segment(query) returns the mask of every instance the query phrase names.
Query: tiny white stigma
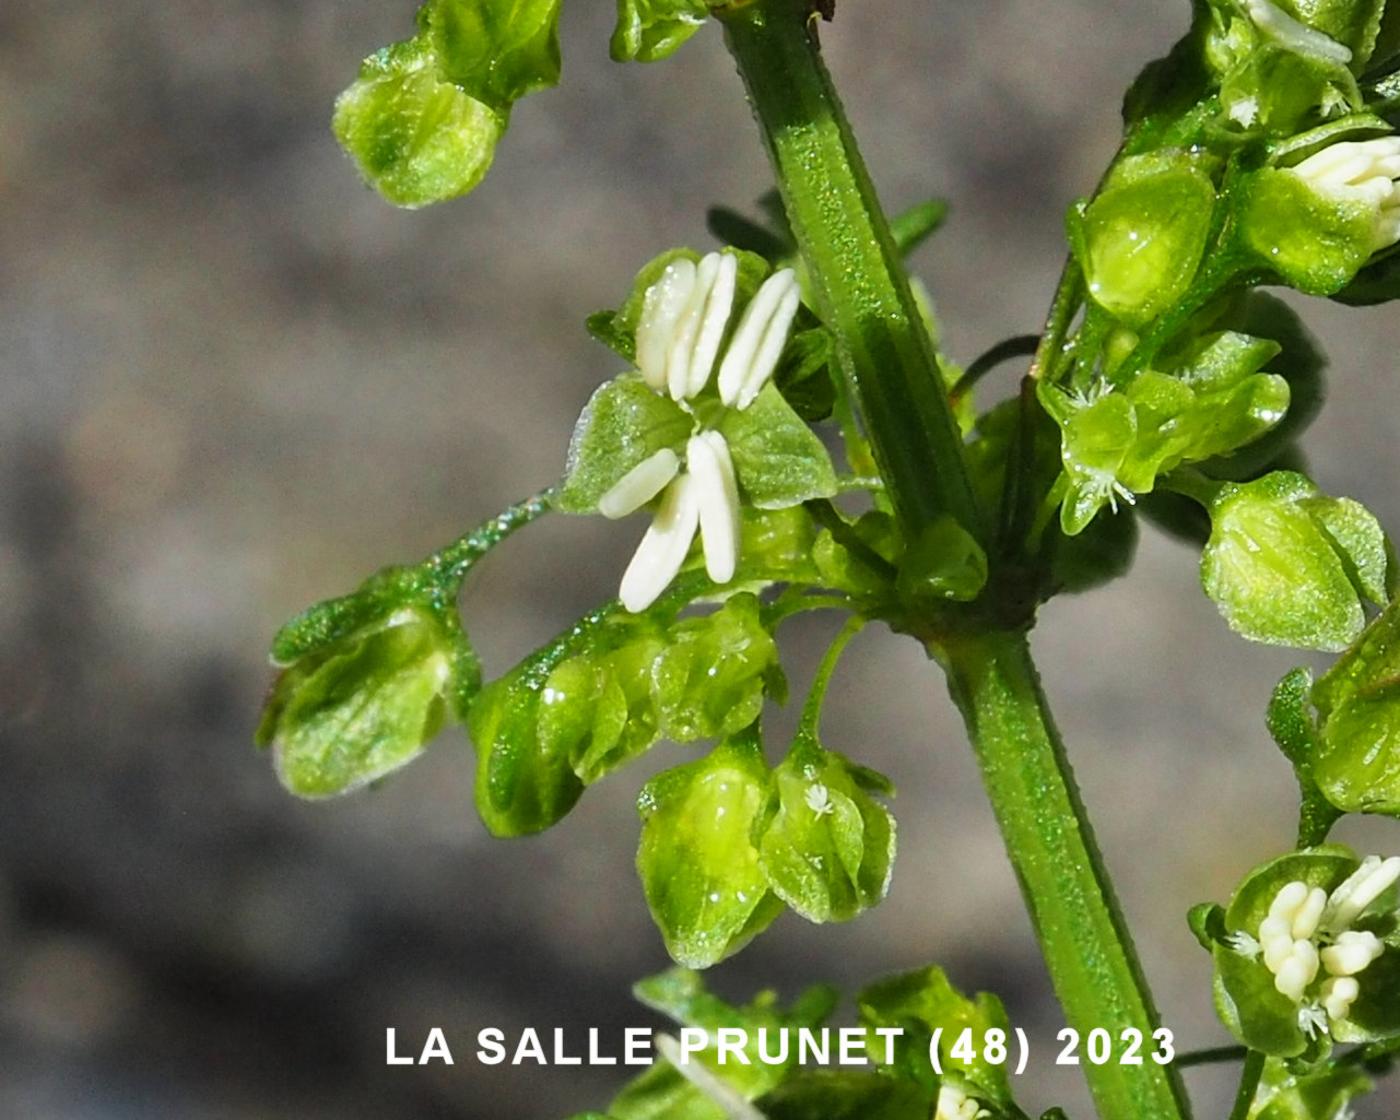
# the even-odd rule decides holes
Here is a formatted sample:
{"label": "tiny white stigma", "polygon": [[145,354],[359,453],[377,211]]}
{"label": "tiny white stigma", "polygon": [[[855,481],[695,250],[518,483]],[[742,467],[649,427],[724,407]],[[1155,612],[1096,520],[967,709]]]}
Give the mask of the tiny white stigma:
{"label": "tiny white stigma", "polygon": [[804,795],[805,804],[816,816],[824,816],[834,812],[834,806],[831,801],[828,788],[824,785],[819,783],[814,783],[807,788]]}
{"label": "tiny white stigma", "polygon": [[1235,953],[1247,959],[1254,960],[1258,959],[1263,949],[1259,941],[1243,930],[1231,934],[1226,938],[1226,942]]}
{"label": "tiny white stigma", "polygon": [[1328,1017],[1326,1011],[1320,1004],[1310,1003],[1299,1008],[1297,1016],[1298,1026],[1308,1038],[1314,1038],[1320,1033],[1326,1032],[1328,1024]]}
{"label": "tiny white stigma", "polygon": [[722,403],[741,410],[748,407],[772,375],[783,350],[801,299],[800,287],[793,269],[781,269],[765,280],[745,309],[720,367],[717,383]]}
{"label": "tiny white stigma", "polygon": [[1227,115],[1229,119],[1246,129],[1252,127],[1258,119],[1260,106],[1257,97],[1249,96],[1234,101],[1229,107]]}

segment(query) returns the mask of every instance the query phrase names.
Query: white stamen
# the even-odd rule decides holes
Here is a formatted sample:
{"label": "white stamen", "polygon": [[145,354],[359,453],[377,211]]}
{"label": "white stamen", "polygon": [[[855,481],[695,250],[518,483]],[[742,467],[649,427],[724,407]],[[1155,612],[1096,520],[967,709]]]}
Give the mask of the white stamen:
{"label": "white stamen", "polygon": [[1309,939],[1316,933],[1320,919],[1328,900],[1327,892],[1320,888],[1313,888],[1308,894],[1305,900],[1295,913],[1291,925],[1291,934],[1296,939]]}
{"label": "white stamen", "polygon": [[665,392],[667,385],[667,362],[677,322],[688,304],[695,285],[697,269],[693,261],[680,259],[668,264],[661,277],[646,291],[635,337],[637,366],[648,386],[657,392]]}
{"label": "white stamen", "polygon": [[709,253],[701,260],[697,268],[695,283],[685,307],[675,324],[667,360],[667,387],[672,398],[678,401],[691,398],[703,388],[709,376],[714,356],[713,349],[709,354],[709,364],[705,363],[704,341],[713,333],[715,319],[719,320],[718,330],[722,332],[732,306],[735,259],[732,254]]}
{"label": "white stamen", "polygon": [[732,579],[737,565],[739,525],[739,495],[731,457],[724,437],[719,432],[709,431],[692,437],[687,446],[688,471],[695,489],[699,523],[707,571],[713,581],[722,584]]}
{"label": "white stamen", "polygon": [[940,1087],[935,1107],[933,1120],[979,1120],[990,1115],[975,1099],[969,1097],[959,1089],[949,1084],[945,1084]]}
{"label": "white stamen", "polygon": [[656,452],[630,470],[599,499],[598,508],[602,515],[611,519],[622,518],[636,511],[660,493],[679,471],[681,462],[675,452],[667,448]]}
{"label": "white stamen", "polygon": [[1333,892],[1323,923],[1326,928],[1339,933],[1348,929],[1356,919],[1383,893],[1400,880],[1400,857],[1392,857],[1384,861],[1375,856],[1367,856],[1359,869]]}
{"label": "white stamen", "polygon": [[1384,945],[1376,935],[1368,931],[1349,931],[1341,933],[1335,944],[1321,951],[1321,960],[1329,973],[1337,977],[1351,977],[1363,971],[1384,953]]}
{"label": "white stamen", "polygon": [[1394,180],[1400,179],[1400,136],[1387,136],[1365,141],[1344,141],[1333,144],[1310,156],[1291,169],[1314,189],[1341,201],[1363,204],[1375,210],[1375,222],[1371,250],[1378,251],[1400,240],[1400,188]]}
{"label": "white stamen", "polygon": [[1289,51],[1344,66],[1351,62],[1352,52],[1349,48],[1317,30],[1299,21],[1268,0],[1244,0],[1245,7],[1252,21],[1264,35]]}
{"label": "white stamen", "polygon": [[684,472],[674,480],[664,493],[661,505],[622,578],[619,597],[626,609],[636,613],[651,605],[677,575],[684,562],[698,527],[699,514],[693,479]]}
{"label": "white stamen", "polygon": [[1359,996],[1360,988],[1357,980],[1349,976],[1332,978],[1325,982],[1321,991],[1322,1004],[1331,1020],[1342,1021],[1348,1017],[1351,1006]]}
{"label": "white stamen", "polygon": [[770,276],[760,287],[745,309],[719,370],[718,384],[721,400],[730,407],[747,408],[772,375],[787,340],[787,335],[800,304],[801,295],[795,272],[784,268]]}

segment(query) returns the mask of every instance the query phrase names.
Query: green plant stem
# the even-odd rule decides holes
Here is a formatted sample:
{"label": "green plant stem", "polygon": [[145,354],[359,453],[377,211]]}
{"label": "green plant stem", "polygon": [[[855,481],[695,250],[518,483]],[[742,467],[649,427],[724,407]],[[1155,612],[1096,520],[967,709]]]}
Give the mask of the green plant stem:
{"label": "green plant stem", "polygon": [[985,544],[982,523],[964,465],[960,439],[927,330],[917,310],[893,237],[815,42],[813,7],[801,0],[760,0],[717,12],[757,116],[792,230],[807,265],[819,313],[836,338],[841,369],[854,395],[896,511],[911,539],[947,513]]}
{"label": "green plant stem", "polygon": [[1264,1071],[1266,1054],[1251,1050],[1246,1058],[1237,1095],[1228,1120],[1247,1120],[1248,1114],[1254,1100]]}
{"label": "green plant stem", "polygon": [[553,490],[548,488],[507,508],[489,520],[474,528],[424,561],[422,567],[438,578],[451,594],[455,595],[463,580],[474,564],[505,539],[519,529],[533,522],[552,509]]}
{"label": "green plant stem", "polygon": [[[810,5],[800,0],[758,0],[718,11],[771,158],[780,191],[824,321],[836,337],[839,355],[902,525],[914,537],[944,514],[951,514],[982,540],[986,540],[941,376],[882,212],[820,55]],[[1084,1033],[1101,1027],[1116,1033],[1132,1026],[1148,1037],[1158,1022],[1056,733],[1051,722],[1021,633],[966,634],[938,649],[974,742],[989,793],[1069,1023]],[[1085,1071],[1103,1120],[1183,1120],[1190,1115],[1177,1074],[1150,1061],[1141,1066],[1086,1064]]]}
{"label": "green plant stem", "polygon": [[[1082,1032],[1101,1026],[1117,1039],[1125,1029],[1136,1028],[1148,1039],[1160,1023],[1083,807],[1059,734],[1050,719],[1025,638],[1017,633],[991,633],[948,640],[937,653],[948,669],[951,691],[968,724],[987,788],[1068,1023]],[[1084,1071],[1103,1120],[1168,1120],[1190,1115],[1179,1075],[1150,1061],[1138,1066],[1085,1064]]]}
{"label": "green plant stem", "polygon": [[1182,1053],[1174,1061],[1175,1068],[1182,1069],[1211,1064],[1237,1062],[1245,1060],[1249,1052],[1245,1046],[1226,1046]]}

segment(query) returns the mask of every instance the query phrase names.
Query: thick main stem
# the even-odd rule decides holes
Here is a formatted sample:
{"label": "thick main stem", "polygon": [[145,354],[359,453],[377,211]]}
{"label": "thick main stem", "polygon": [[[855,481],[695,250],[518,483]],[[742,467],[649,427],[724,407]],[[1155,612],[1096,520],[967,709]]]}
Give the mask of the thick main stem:
{"label": "thick main stem", "polygon": [[787,215],[806,262],[819,312],[836,337],[843,374],[853,391],[882,472],[900,518],[912,537],[946,513],[980,539],[983,527],[962,460],[961,442],[929,337],[915,303],[888,224],[809,29],[810,5],[797,0],[763,0],[720,12],[730,46],[753,103],[773,165]]}
{"label": "thick main stem", "polygon": [[[1125,1030],[1142,1032],[1144,1056],[1155,1049],[1150,1036],[1160,1022],[1095,840],[1058,732],[1051,721],[1024,636],[1010,632],[960,638],[941,649],[953,696],[966,721],[992,804],[1068,1023],[1084,1036],[1094,1028],[1106,1029],[1118,1045]],[[1142,1066],[1085,1063],[1085,1072],[1102,1117],[1126,1120],[1166,1120],[1190,1115],[1184,1089],[1176,1072],[1145,1057]]]}
{"label": "thick main stem", "polygon": [[[836,336],[841,359],[900,519],[914,537],[948,514],[986,540],[941,376],[882,212],[818,49],[811,0],[753,0],[718,12],[748,91],[823,319]],[[939,650],[983,768],[984,779],[1025,894],[1067,1021],[1085,1036],[1096,1027],[1119,1033],[1133,1027],[1149,1040],[1158,1020],[1021,634],[996,632],[962,636]],[[1086,1064],[1085,1071],[1103,1120],[1184,1120],[1190,1113],[1177,1075],[1147,1058],[1142,1066]]]}

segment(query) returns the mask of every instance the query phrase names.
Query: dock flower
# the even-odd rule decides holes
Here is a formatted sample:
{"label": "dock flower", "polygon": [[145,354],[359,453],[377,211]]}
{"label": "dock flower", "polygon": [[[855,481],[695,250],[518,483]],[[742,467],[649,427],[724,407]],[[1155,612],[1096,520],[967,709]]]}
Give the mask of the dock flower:
{"label": "dock flower", "polygon": [[776,270],[759,284],[734,320],[743,285],[737,255],[720,251],[695,260],[679,255],[644,291],[635,332],[636,371],[602,385],[585,410],[575,434],[559,504],[563,509],[619,519],[651,505],[654,517],[623,577],[618,597],[629,611],[640,612],[653,604],[682,568],[698,534],[709,579],[721,585],[733,580],[739,563],[741,511],[744,500],[761,509],[785,508],[835,491],[834,473],[824,448],[772,384],[800,304],[800,289],[793,269]]}

